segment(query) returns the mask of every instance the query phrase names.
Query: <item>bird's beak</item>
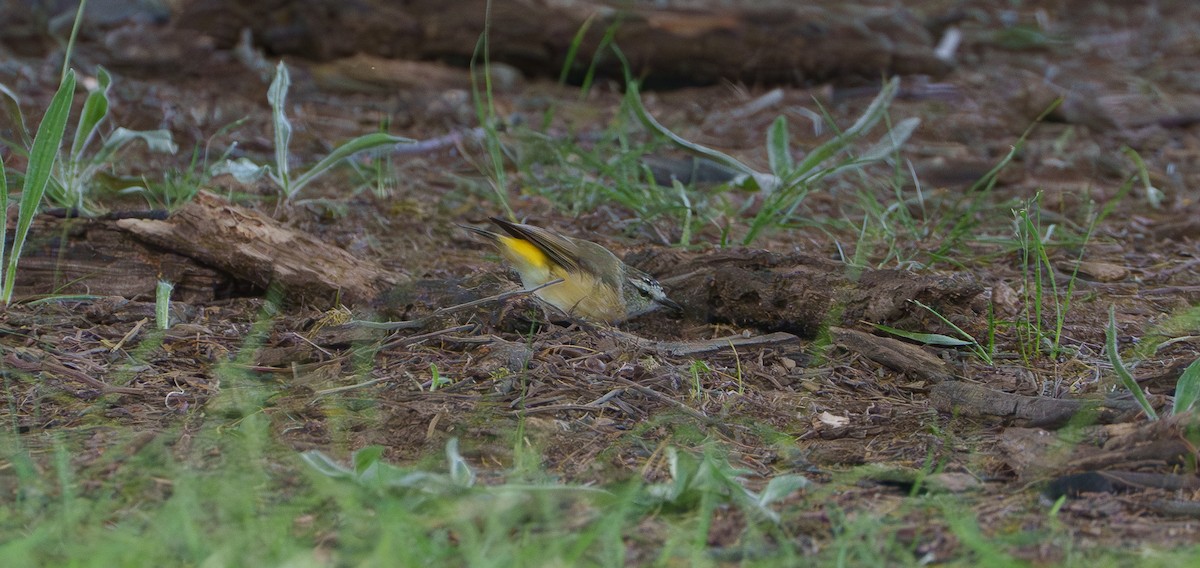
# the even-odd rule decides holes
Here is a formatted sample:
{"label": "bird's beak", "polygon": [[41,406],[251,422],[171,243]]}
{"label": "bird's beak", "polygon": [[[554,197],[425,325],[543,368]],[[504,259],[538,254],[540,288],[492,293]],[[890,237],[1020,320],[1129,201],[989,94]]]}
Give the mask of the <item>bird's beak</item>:
{"label": "bird's beak", "polygon": [[664,298],[656,301],[661,305],[671,310],[676,313],[683,313],[683,307],[679,304],[668,298]]}

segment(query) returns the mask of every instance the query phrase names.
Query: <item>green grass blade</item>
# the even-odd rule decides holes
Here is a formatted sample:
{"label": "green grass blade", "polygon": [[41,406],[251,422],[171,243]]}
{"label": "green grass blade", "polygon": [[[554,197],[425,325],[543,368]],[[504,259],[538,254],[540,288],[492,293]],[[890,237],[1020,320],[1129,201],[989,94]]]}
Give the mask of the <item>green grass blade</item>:
{"label": "green grass blade", "polygon": [[0,221],[0,276],[4,271],[4,257],[5,253],[7,229],[7,213],[9,201],[6,173],[2,155],[0,158],[0,212],[4,213]]}
{"label": "green grass blade", "polygon": [[1172,411],[1172,415],[1177,415],[1189,411],[1200,397],[1200,359],[1199,358],[1187,367],[1181,375],[1176,384],[1174,403]]}
{"label": "green grass blade", "polygon": [[416,142],[412,139],[376,132],[355,138],[339,146],[309,170],[295,180],[287,197],[290,201],[305,186],[337,163],[359,152],[385,146]]}
{"label": "green grass blade", "polygon": [[82,160],[84,150],[94,137],[100,124],[108,114],[109,104],[108,92],[111,85],[111,76],[103,67],[99,67],[97,73],[98,87],[90,92],[83,106],[68,159],[74,162]]}
{"label": "green grass blade", "polygon": [[597,69],[602,60],[602,55],[604,54],[607,47],[613,44],[617,30],[621,22],[621,18],[615,18],[608,28],[593,52],[592,57],[580,85],[580,100],[584,100],[589,92],[594,81]]}
{"label": "green grass blade", "polygon": [[991,353],[984,349],[975,338],[935,310],[931,307],[917,300],[909,300],[918,306],[926,310],[970,342],[972,352],[987,364],[992,366],[994,363]]}
{"label": "green grass blade", "polygon": [[11,123],[11,127],[18,133],[21,142],[27,147],[31,146],[31,141],[19,103],[19,97],[5,85],[0,82],[0,104],[5,112],[9,117]]}
{"label": "green grass blade", "polygon": [[770,169],[773,174],[781,178],[785,177],[794,169],[794,162],[790,152],[788,126],[786,116],[781,115],[776,118],[768,132],[767,146]]}
{"label": "green grass blade", "polygon": [[11,301],[18,259],[34,215],[41,201],[61,144],[70,112],[76,81],[74,70],[69,70],[54,96],[38,128],[31,151],[18,212],[18,222],[11,251],[5,271],[3,289],[0,293],[0,303],[7,304]]}
{"label": "green grass blade", "polygon": [[158,329],[165,330],[170,327],[170,297],[174,287],[170,282],[163,280],[158,280],[156,287],[156,302],[155,306],[156,322]]}
{"label": "green grass blade", "polygon": [[61,77],[61,81],[65,82],[69,73],[73,72],[70,68],[70,63],[76,41],[83,22],[85,9],[86,9],[87,0],[80,0],[79,4],[77,8],[71,31],[64,54],[63,65]]}
{"label": "green grass blade", "polygon": [[578,51],[596,16],[595,12],[587,17],[573,37],[563,63],[558,80],[560,85],[565,85],[578,53]]}
{"label": "green grass blade", "polygon": [[810,191],[810,186],[802,182],[793,182],[766,196],[760,209],[751,221],[750,226],[741,244],[748,247],[763,231],[789,217],[802,202]]}
{"label": "green grass blade", "polygon": [[689,141],[669,130],[655,119],[642,104],[637,83],[632,78],[628,78],[626,96],[628,106],[645,127],[666,139],[679,148],[696,156],[708,159],[738,172],[757,179],[766,175],[755,170],[749,166],[726,154]]}
{"label": "green grass blade", "polygon": [[1117,334],[1115,318],[1115,306],[1110,306],[1109,321],[1106,331],[1106,348],[1109,360],[1122,384],[1133,394],[1137,402],[1150,420],[1157,420],[1158,416],[1148,401],[1144,393],[1127,369],[1120,357],[1116,338]]}
{"label": "green grass blade", "polygon": [[[500,137],[500,120],[496,111],[490,64],[490,40],[492,1],[488,0],[485,4],[484,25],[483,30],[478,39],[470,61],[472,95],[478,120],[485,133],[483,141],[490,167],[489,175],[493,192],[508,218],[515,220],[516,216],[508,201],[508,187],[503,146]],[[483,62],[483,73],[476,72],[478,60]],[[482,77],[482,90],[479,86]]]}
{"label": "green grass blade", "polygon": [[881,324],[873,324],[875,328],[888,333],[928,345],[949,346],[954,347],[975,345],[975,342],[955,338],[940,334],[932,333],[912,332],[895,328]]}
{"label": "green grass blade", "polygon": [[363,448],[355,452],[353,456],[354,474],[361,476],[367,473],[371,468],[376,467],[381,463],[383,453],[385,448],[378,445],[371,445]]}
{"label": "green grass blade", "polygon": [[1156,209],[1161,208],[1162,202],[1165,198],[1161,190],[1155,187],[1151,181],[1149,172],[1139,153],[1131,147],[1125,147],[1121,150],[1134,162],[1137,171],[1136,176],[1141,183],[1145,192],[1147,200],[1152,207]]}
{"label": "green grass blade", "polygon": [[1058,98],[1043,111],[1024,131],[1001,160],[967,189],[962,199],[970,199],[968,205],[960,215],[949,217],[939,225],[935,233],[946,235],[942,243],[930,256],[935,259],[948,259],[952,252],[967,236],[977,223],[976,214],[984,205],[983,197],[991,192],[998,181],[1000,172],[1009,165],[1017,154],[1022,151],[1027,140],[1032,134],[1035,128],[1061,104],[1064,99]]}
{"label": "green grass blade", "polygon": [[893,78],[884,85],[880,92],[855,123],[832,139],[812,150],[808,155],[796,168],[797,173],[805,173],[814,170],[822,163],[839,153],[872,128],[884,117],[889,106],[898,91],[899,83],[899,78]]}

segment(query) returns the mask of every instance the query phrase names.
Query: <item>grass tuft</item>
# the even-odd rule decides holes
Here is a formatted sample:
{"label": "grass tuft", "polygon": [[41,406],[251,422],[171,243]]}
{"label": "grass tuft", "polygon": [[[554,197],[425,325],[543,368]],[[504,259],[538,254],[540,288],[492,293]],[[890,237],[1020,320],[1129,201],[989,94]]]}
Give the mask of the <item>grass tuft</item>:
{"label": "grass tuft", "polygon": [[[18,206],[18,219],[13,242],[7,264],[3,266],[3,288],[0,292],[0,304],[6,305],[11,302],[19,259],[35,213],[40,205],[52,172],[65,131],[75,87],[75,74],[72,69],[66,73],[38,127],[29,155],[28,167],[25,173],[22,196]],[[7,207],[7,185],[5,181],[5,203]],[[5,226],[7,223],[7,214],[5,214]]]}
{"label": "grass tuft", "polygon": [[265,176],[272,181],[279,190],[285,202],[292,202],[303,188],[326,173],[335,165],[360,152],[402,144],[415,143],[412,139],[377,132],[359,136],[336,146],[334,150],[298,176],[293,176],[289,160],[292,127],[286,112],[286,98],[290,83],[290,75],[285,64],[281,61],[277,66],[267,97],[272,109],[272,117],[274,144],[274,165],[259,165],[248,159],[226,160],[214,167],[211,175],[230,174],[240,183],[250,184]]}
{"label": "grass tuft", "polygon": [[1109,361],[1121,384],[1131,392],[1140,407],[1150,420],[1157,420],[1158,416],[1153,407],[1149,402],[1141,388],[1126,367],[1120,355],[1117,339],[1117,331],[1114,306],[1110,306],[1108,324],[1106,328],[1106,350]]}

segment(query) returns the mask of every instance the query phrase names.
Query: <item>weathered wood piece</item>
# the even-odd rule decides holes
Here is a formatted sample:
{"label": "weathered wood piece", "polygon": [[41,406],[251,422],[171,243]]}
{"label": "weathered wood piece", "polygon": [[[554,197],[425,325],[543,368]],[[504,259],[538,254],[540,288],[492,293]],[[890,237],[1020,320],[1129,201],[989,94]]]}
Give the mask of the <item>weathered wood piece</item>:
{"label": "weathered wood piece", "polygon": [[112,220],[66,219],[40,216],[35,219],[18,267],[14,298],[19,300],[50,294],[84,294],[102,296],[118,296],[131,299],[153,300],[158,279],[174,283],[173,299],[189,303],[201,303],[214,300],[219,290],[228,290],[232,285],[231,279],[208,266],[199,265],[189,258],[138,240],[128,233],[117,228]]}
{"label": "weathered wood piece", "polygon": [[305,233],[284,226],[266,215],[234,205],[211,193],[203,192],[164,221],[131,219],[115,221],[117,226],[144,241],[188,257],[264,289],[272,285],[281,286],[288,300],[327,306],[340,302],[351,305],[369,301],[400,280],[399,276],[388,271],[373,261],[354,257],[348,252]]}
{"label": "weathered wood piece", "polygon": [[928,380],[935,383],[954,378],[952,371],[946,363],[919,347],[893,338],[881,337],[855,330],[831,326],[830,331],[836,345],[860,354],[867,358],[893,370],[904,373],[909,376]]}
{"label": "weathered wood piece", "polygon": [[1064,435],[1035,428],[1006,428],[995,440],[998,455],[1007,469],[1024,481],[1049,481],[1044,492],[1052,498],[1089,492],[1125,492],[1151,488],[1189,491],[1200,487],[1200,480],[1190,466],[1196,460],[1196,447],[1189,440],[1190,433],[1196,426],[1196,415],[1187,413],[1154,421],[1125,421],[1113,424],[1084,426]]}

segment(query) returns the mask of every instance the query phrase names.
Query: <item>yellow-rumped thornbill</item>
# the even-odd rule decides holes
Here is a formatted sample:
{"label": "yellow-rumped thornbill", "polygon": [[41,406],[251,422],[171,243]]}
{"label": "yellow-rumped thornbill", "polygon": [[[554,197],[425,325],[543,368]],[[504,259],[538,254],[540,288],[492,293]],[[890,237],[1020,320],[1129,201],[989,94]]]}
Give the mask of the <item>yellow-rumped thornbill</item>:
{"label": "yellow-rumped thornbill", "polygon": [[[680,306],[668,298],[659,282],[648,274],[625,264],[613,253],[601,245],[585,240],[566,236],[542,228],[491,217],[491,221],[503,230],[504,234],[468,226],[460,226],[488,239],[497,247],[502,257],[514,267],[527,291],[537,289],[535,296],[571,316],[592,321],[615,323],[664,307],[679,311]],[[545,285],[561,279],[557,284]]]}

